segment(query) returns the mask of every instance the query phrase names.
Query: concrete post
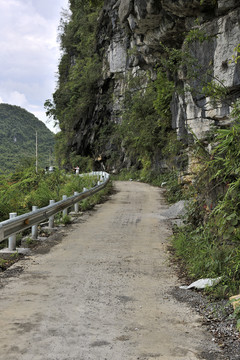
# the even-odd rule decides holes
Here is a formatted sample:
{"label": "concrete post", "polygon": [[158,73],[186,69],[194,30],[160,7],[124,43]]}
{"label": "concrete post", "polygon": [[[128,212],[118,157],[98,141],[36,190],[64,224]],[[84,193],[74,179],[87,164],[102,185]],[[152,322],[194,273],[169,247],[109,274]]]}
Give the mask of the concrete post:
{"label": "concrete post", "polygon": [[[38,225],[33,225],[32,227],[31,236],[32,240],[37,240],[38,234]],[[32,206],[32,210],[33,212],[37,210],[39,208],[36,206]]]}
{"label": "concrete post", "polygon": [[[13,235],[8,238],[8,249],[11,251],[15,251],[16,249],[16,234]],[[10,219],[15,218],[17,215],[17,213],[10,213],[9,216]]]}
{"label": "concrete post", "polygon": [[[62,211],[62,215],[63,217],[67,215],[67,208]],[[67,195],[63,195],[62,198],[64,200],[68,199],[67,198]]]}
{"label": "concrete post", "polygon": [[83,192],[86,192],[88,189],[84,187],[83,190]]}
{"label": "concrete post", "polygon": [[[49,228],[52,229],[54,228],[54,215],[53,215],[49,217]],[[51,205],[55,203],[55,200],[50,200],[49,203]]]}
{"label": "concrete post", "polygon": [[[79,211],[79,203],[75,203],[74,206],[74,212],[77,214]],[[74,194],[75,196],[79,194],[78,192],[74,192]]]}

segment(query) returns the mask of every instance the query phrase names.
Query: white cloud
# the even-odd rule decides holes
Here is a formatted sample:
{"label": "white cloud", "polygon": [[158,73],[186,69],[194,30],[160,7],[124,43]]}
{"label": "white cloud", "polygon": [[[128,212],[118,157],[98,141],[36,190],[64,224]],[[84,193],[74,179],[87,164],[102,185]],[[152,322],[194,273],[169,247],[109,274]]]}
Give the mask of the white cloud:
{"label": "white cloud", "polygon": [[27,106],[28,102],[25,95],[16,91],[12,91],[14,92],[11,92],[8,99],[9,103],[9,104],[13,104],[18,106],[23,107]]}
{"label": "white cloud", "polygon": [[44,113],[44,103],[46,99],[50,98],[55,89],[55,74],[57,71],[57,67],[59,55],[59,45],[57,42],[57,30],[60,18],[60,12],[62,7],[66,8],[69,0],[6,0],[0,0],[0,66],[1,70],[0,85],[0,100],[6,103],[10,103],[24,107],[29,111],[34,106],[38,107],[40,115]]}
{"label": "white cloud", "polygon": [[41,109],[41,107],[31,106],[30,106],[28,110],[29,111],[35,115],[39,120],[43,121],[46,125],[52,132],[56,133],[60,131],[60,129],[58,125],[55,126],[55,124],[54,120],[47,118],[47,117],[44,110]]}

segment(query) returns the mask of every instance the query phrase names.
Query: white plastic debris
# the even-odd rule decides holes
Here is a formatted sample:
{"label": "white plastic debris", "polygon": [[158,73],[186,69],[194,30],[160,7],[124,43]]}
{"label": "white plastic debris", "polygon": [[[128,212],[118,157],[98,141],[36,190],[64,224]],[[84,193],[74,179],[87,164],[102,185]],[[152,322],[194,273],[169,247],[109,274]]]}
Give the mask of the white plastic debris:
{"label": "white plastic debris", "polygon": [[200,279],[194,282],[188,286],[180,286],[180,289],[189,289],[193,288],[198,289],[203,289],[207,287],[211,287],[217,284],[221,281],[222,277],[217,277],[219,278],[214,278],[212,279],[208,278],[204,279]]}

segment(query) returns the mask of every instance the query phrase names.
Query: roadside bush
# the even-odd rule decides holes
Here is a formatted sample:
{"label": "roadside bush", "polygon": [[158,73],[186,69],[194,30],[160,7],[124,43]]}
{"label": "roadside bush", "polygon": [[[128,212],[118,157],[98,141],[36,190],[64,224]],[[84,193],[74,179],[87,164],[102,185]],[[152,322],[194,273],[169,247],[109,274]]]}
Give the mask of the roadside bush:
{"label": "roadside bush", "polygon": [[174,236],[173,243],[176,253],[184,262],[189,274],[193,279],[205,277],[216,277],[221,276],[223,281],[213,292],[217,294],[219,290],[222,295],[230,295],[239,293],[240,283],[240,250],[239,246],[240,234],[240,180],[239,176],[240,172],[239,148],[240,132],[240,103],[239,101],[234,105],[233,115],[235,120],[230,128],[218,130],[213,138],[212,145],[213,150],[209,152],[204,148],[200,142],[196,142],[195,153],[198,158],[201,165],[199,172],[196,177],[193,189],[195,193],[192,194],[194,199],[189,209],[186,219],[187,225],[177,231]]}
{"label": "roadside bush", "polygon": [[84,187],[87,188],[91,188],[97,184],[98,178],[94,176],[86,176],[82,177],[74,175],[70,175],[72,176],[68,176],[67,181],[62,187],[60,192],[61,196],[64,195],[70,196],[74,194],[74,192],[82,192]]}
{"label": "roadside bush", "polygon": [[71,224],[71,217],[68,215],[64,215],[61,220],[61,221],[64,225],[68,225]]}
{"label": "roadside bush", "polygon": [[8,219],[10,212],[17,212],[18,215],[31,211],[33,205],[37,206],[40,208],[49,205],[49,200],[53,199],[56,201],[62,200],[62,195],[72,196],[75,191],[82,192],[84,187],[91,188],[97,184],[97,177],[87,176],[82,177],[74,175],[69,175],[57,169],[52,173],[46,173],[42,170],[36,175],[34,166],[20,171],[6,176],[0,177],[0,221]]}
{"label": "roadside bush", "polygon": [[80,209],[83,211],[89,210],[93,208],[95,204],[97,204],[101,203],[105,200],[107,195],[111,193],[113,188],[112,183],[111,181],[110,181],[105,188],[92,196],[88,198],[87,198],[80,202]]}
{"label": "roadside bush", "polygon": [[235,248],[233,245],[219,242],[216,235],[214,234],[209,226],[193,228],[191,225],[187,225],[178,229],[173,238],[173,246],[175,250],[175,254],[185,265],[189,277],[194,280],[202,278],[215,278],[221,276],[222,280],[217,289],[213,288],[207,291],[218,296],[229,296],[238,293],[240,276],[239,269],[240,265],[240,250]]}
{"label": "roadside bush", "polygon": [[33,205],[37,206],[40,208],[49,205],[49,201],[50,199],[54,199],[54,193],[49,187],[47,183],[43,180],[39,183],[39,184],[38,188],[36,190],[32,190],[25,198],[26,206],[30,212],[31,210]]}

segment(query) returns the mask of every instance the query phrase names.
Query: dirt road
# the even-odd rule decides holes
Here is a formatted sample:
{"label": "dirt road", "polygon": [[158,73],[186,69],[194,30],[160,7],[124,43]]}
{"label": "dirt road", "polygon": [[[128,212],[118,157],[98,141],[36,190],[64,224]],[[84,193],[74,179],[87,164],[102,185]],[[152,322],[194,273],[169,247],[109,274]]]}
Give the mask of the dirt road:
{"label": "dirt road", "polygon": [[221,359],[220,354],[201,324],[201,319],[186,305],[177,302],[171,295],[172,288],[179,285],[176,277],[168,262],[167,248],[171,231],[167,223],[160,214],[166,209],[161,190],[148,185],[134,182],[116,182],[117,191],[108,202],[100,206],[85,222],[73,225],[72,229],[62,242],[52,248],[46,255],[35,254],[13,266],[23,266],[25,270],[16,277],[8,279],[6,284],[0,291],[0,306],[1,310],[0,323],[0,360],[148,360],[153,359],[170,360]]}

